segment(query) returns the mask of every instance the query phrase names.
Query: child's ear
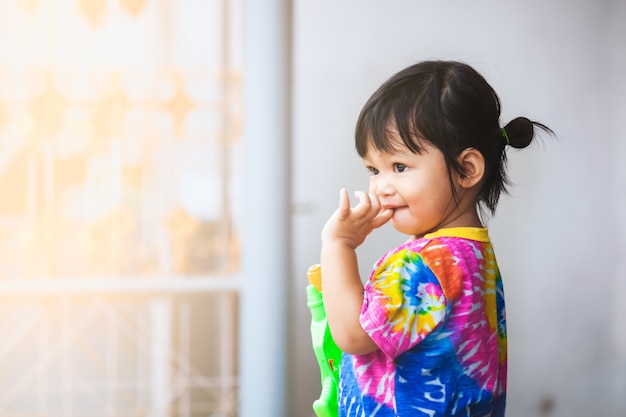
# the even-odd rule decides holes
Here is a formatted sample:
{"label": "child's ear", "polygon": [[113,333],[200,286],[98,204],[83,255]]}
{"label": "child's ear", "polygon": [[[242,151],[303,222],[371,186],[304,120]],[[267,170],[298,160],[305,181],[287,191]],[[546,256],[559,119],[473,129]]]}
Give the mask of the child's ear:
{"label": "child's ear", "polygon": [[461,153],[457,159],[464,173],[459,178],[459,185],[465,188],[470,188],[480,183],[484,175],[485,169],[485,161],[481,152],[474,148],[467,148]]}

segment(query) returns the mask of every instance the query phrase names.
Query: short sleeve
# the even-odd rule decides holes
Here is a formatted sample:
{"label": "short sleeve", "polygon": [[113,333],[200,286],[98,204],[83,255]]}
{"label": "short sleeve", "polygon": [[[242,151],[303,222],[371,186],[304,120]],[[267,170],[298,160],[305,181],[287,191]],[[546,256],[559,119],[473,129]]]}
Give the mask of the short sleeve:
{"label": "short sleeve", "polygon": [[418,253],[407,249],[403,249],[388,256],[374,271],[365,288],[365,296],[360,318],[360,322],[363,328],[388,357],[394,358],[418,344],[445,322],[448,312],[448,303],[443,290],[437,278]]}

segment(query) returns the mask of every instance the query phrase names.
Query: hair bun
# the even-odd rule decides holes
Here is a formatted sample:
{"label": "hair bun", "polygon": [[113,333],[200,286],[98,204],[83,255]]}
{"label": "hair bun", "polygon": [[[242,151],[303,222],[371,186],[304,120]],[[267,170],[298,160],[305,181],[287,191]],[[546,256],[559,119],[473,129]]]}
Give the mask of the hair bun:
{"label": "hair bun", "polygon": [[535,136],[535,127],[552,134],[552,130],[540,123],[529,119],[525,117],[517,117],[509,122],[504,128],[509,139],[509,145],[515,148],[525,148],[530,144]]}
{"label": "hair bun", "polygon": [[518,148],[526,148],[531,142],[534,135],[534,127],[532,121],[525,117],[517,117],[508,123],[504,128],[509,139],[509,145]]}

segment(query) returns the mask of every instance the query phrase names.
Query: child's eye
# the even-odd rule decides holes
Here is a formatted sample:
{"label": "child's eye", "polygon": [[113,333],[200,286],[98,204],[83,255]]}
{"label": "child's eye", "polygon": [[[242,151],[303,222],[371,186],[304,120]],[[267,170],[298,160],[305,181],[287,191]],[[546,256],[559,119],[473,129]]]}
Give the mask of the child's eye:
{"label": "child's eye", "polygon": [[379,172],[379,170],[374,167],[370,166],[367,167],[367,168],[369,171],[371,175],[377,175]]}
{"label": "child's eye", "polygon": [[407,167],[403,164],[399,163],[395,163],[394,166],[394,170],[399,173],[401,173],[405,171]]}

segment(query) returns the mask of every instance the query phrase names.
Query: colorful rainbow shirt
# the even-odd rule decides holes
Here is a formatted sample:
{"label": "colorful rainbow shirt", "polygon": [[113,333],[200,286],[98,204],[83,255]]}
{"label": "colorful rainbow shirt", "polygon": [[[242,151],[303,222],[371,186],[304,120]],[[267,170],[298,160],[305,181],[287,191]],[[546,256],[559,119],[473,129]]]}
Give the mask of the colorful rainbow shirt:
{"label": "colorful rainbow shirt", "polygon": [[482,228],[451,228],[440,230],[391,250],[378,261],[365,287],[365,297],[360,318],[361,325],[379,347],[377,351],[364,355],[343,355],[340,372],[339,395],[339,417],[491,416],[500,417],[504,415],[506,396],[507,350],[504,297],[501,278],[487,230]]}

